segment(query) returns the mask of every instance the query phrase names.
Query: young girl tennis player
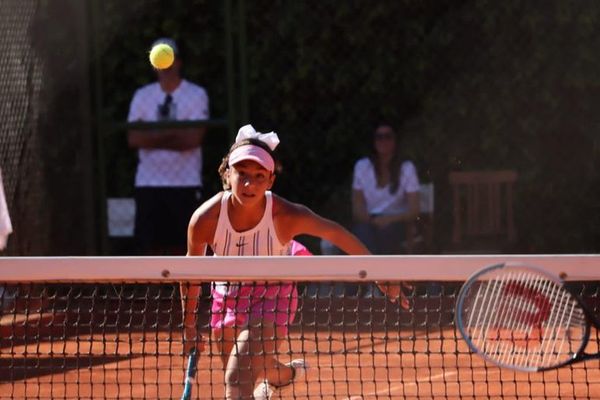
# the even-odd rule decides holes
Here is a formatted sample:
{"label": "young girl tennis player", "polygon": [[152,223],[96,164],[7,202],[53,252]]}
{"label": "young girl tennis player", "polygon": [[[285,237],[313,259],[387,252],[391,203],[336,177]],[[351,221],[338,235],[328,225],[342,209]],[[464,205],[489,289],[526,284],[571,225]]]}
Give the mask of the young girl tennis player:
{"label": "young girl tennis player", "polygon": [[[348,254],[357,255],[370,254],[366,247],[353,235],[337,223],[319,216],[303,205],[292,203],[270,192],[275,180],[275,161],[273,152],[280,141],[274,132],[263,134],[256,132],[249,124],[240,129],[235,141],[219,168],[224,190],[201,205],[193,214],[188,229],[188,256],[204,255],[208,245],[217,256],[248,256],[291,255],[292,238],[302,234],[312,235],[328,240]],[[303,372],[305,365],[302,359],[286,364],[280,362],[273,356],[287,334],[287,329],[293,318],[297,303],[297,293],[293,283],[269,284],[236,284],[224,282],[214,282],[212,291],[211,324],[213,338],[217,343],[225,371],[226,399],[264,399],[272,389],[288,385]],[[183,285],[182,298],[186,299],[184,304],[185,346],[188,351],[196,345],[193,339],[197,337],[195,312],[200,289],[196,287],[187,288]],[[399,285],[383,288],[393,298],[400,295]],[[260,377],[262,382],[255,389],[255,385]],[[265,379],[271,385],[265,386]]]}

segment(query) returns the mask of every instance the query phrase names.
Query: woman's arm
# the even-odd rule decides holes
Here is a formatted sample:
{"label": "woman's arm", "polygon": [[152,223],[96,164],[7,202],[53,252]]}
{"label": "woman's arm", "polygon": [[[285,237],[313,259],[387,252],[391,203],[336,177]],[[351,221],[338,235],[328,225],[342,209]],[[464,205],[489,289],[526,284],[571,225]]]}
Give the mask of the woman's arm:
{"label": "woman's arm", "polygon": [[352,192],[352,213],[354,222],[359,222],[364,223],[369,222],[369,216],[363,191],[354,189]]}
{"label": "woman's arm", "polygon": [[189,150],[201,146],[206,130],[205,126],[195,128],[169,128],[157,130],[128,130],[128,143],[131,148],[160,149],[166,150],[181,151]]}
{"label": "woman's arm", "polygon": [[414,192],[412,193],[407,193],[407,198],[408,208],[407,212],[403,213],[395,214],[387,214],[374,216],[370,218],[370,222],[381,228],[393,223],[402,222],[413,222],[419,215],[420,211],[420,207],[419,192]]}

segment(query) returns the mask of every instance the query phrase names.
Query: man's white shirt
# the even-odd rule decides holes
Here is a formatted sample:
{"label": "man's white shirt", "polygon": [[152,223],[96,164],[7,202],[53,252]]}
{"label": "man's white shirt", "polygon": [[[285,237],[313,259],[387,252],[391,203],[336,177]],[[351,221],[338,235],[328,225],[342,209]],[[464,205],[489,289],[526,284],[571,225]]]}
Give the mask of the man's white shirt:
{"label": "man's white shirt", "polygon": [[[165,113],[161,113],[160,107],[164,105],[167,94],[163,92],[158,82],[144,86],[137,90],[131,102],[128,118],[129,122],[143,121],[148,122],[160,121],[161,119],[180,120],[203,120],[209,118],[209,101],[206,91],[201,87],[183,79],[179,86],[171,95],[172,99]],[[201,147],[184,151],[180,151],[157,149],[139,149],[138,155],[139,159],[135,180],[135,187],[185,187],[202,186],[202,158]]]}

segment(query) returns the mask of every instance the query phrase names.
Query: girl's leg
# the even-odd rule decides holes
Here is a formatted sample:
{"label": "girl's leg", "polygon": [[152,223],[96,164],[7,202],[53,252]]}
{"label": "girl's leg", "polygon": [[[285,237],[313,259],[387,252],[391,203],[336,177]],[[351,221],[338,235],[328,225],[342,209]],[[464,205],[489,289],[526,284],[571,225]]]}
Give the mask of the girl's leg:
{"label": "girl's leg", "polygon": [[212,334],[213,342],[216,343],[219,358],[221,359],[222,364],[224,371],[227,366],[228,361],[234,345],[237,339],[237,332],[235,328],[228,328],[216,329],[216,328],[212,330]]}
{"label": "girl's leg", "polygon": [[[276,336],[274,345],[273,356],[265,358],[265,373],[264,377],[268,380],[269,383],[276,387],[288,385],[294,379],[295,375],[293,368],[290,364],[285,364],[279,361],[277,357],[276,357],[285,340],[283,340],[287,335],[287,328],[279,326],[276,326],[274,332]],[[271,334],[268,332],[263,332],[263,334]]]}
{"label": "girl's leg", "polygon": [[245,321],[244,326],[232,327],[214,330],[213,334],[219,347],[225,371],[226,394],[228,399],[253,399],[254,385],[260,377],[266,379],[275,386],[287,385],[294,377],[293,367],[281,363],[277,360],[278,350],[287,335],[287,325],[293,321],[293,316],[297,308],[297,291],[293,285],[288,284],[276,287],[260,288],[260,293],[255,294],[263,300],[253,304],[250,311],[244,307]]}
{"label": "girl's leg", "polygon": [[253,363],[253,352],[255,351],[249,328],[241,328],[226,362],[225,374],[226,396],[227,400],[253,400],[254,383],[258,379],[256,370],[260,366]]}
{"label": "girl's leg", "polygon": [[[288,338],[288,329],[293,320],[298,307],[298,292],[294,284],[288,283],[282,285],[275,289],[268,289],[269,298],[262,303],[260,311],[255,309],[252,320],[260,322],[252,324],[261,330],[260,335],[266,345],[264,363],[263,385],[256,387],[260,392],[260,386],[271,385],[275,387],[285,386],[291,383],[296,376],[294,367],[292,363],[304,365],[304,360],[296,360],[291,363],[284,364],[277,359],[280,354],[290,354],[291,350]],[[280,351],[284,345],[288,347]]]}
{"label": "girl's leg", "polygon": [[[244,372],[248,371],[249,367],[245,367],[245,371],[241,371],[240,359],[237,355],[245,345],[239,341],[247,337],[247,329],[231,327],[225,327],[225,328],[213,330],[213,340],[215,341],[221,361],[223,366],[225,378],[225,394],[227,400],[253,399],[252,395],[247,394],[249,389],[243,389],[244,383],[252,380]],[[247,382],[245,386],[250,386]]]}
{"label": "girl's leg", "polygon": [[261,377],[266,377],[275,386],[288,384],[293,377],[292,368],[277,361],[275,357],[278,346],[275,327],[273,325],[261,326],[253,326],[235,329],[231,328],[225,328],[219,331],[217,341],[221,358],[225,366],[226,400],[252,400],[256,381]]}

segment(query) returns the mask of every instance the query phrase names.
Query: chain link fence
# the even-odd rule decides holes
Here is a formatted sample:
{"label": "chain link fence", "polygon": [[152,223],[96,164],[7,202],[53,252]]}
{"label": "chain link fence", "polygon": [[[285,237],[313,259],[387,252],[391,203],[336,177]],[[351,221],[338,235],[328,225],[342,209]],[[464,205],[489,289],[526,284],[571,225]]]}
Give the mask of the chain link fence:
{"label": "chain link fence", "polygon": [[[9,210],[15,233],[10,237],[6,254],[22,255],[83,254],[93,251],[93,200],[89,170],[92,154],[87,142],[91,138],[90,109],[87,93],[89,82],[86,55],[87,49],[83,8],[75,2],[63,1],[52,3],[31,0],[19,1],[8,0],[1,3],[0,43],[1,55],[0,80],[3,102],[0,111],[0,158]],[[81,241],[73,242],[71,237],[79,237]]]}
{"label": "chain link fence", "polygon": [[91,105],[89,98],[89,52],[85,8],[82,3],[74,1],[47,2],[32,0],[19,1],[9,0],[0,3],[0,49],[2,56],[0,62],[0,85],[3,102],[0,108],[0,158],[9,210],[15,233],[9,239],[6,255],[52,255],[92,253],[95,246],[95,198],[91,176],[94,159],[90,142],[92,138]]}
{"label": "chain link fence", "polygon": [[[0,53],[6,55],[0,58],[0,92],[3,99],[3,105],[0,109],[0,156],[4,187],[8,205],[15,231],[24,232],[23,239],[20,234],[11,239],[9,251],[28,253],[33,243],[27,239],[26,228],[30,234],[43,228],[43,220],[35,218],[33,213],[28,214],[27,210],[41,209],[43,199],[41,191],[36,193],[31,189],[41,185],[42,179],[40,157],[39,139],[34,135],[39,119],[39,104],[42,66],[41,61],[31,46],[29,33],[36,11],[35,1],[16,2],[0,2]],[[30,235],[31,240],[37,239]]]}

